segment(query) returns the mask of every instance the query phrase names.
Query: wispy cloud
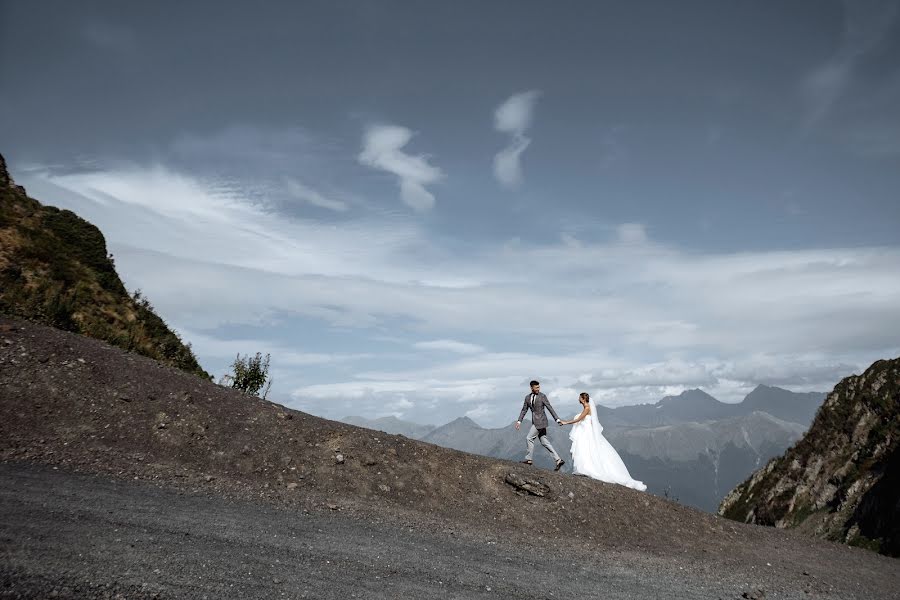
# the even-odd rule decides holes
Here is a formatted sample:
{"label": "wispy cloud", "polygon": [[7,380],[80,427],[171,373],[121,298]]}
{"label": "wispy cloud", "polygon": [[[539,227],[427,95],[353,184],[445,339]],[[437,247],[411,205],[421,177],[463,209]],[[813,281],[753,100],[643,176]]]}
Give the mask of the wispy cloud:
{"label": "wispy cloud", "polygon": [[288,191],[294,198],[301,200],[313,206],[337,212],[344,212],[348,210],[347,202],[330,198],[324,196],[315,190],[305,185],[293,178],[289,177],[285,179],[285,184]]}
{"label": "wispy cloud", "polygon": [[362,152],[358,156],[359,162],[364,165],[391,173],[398,177],[402,200],[416,211],[427,211],[435,206],[435,196],[424,187],[441,180],[444,176],[442,170],[428,163],[428,157],[424,155],[411,155],[402,150],[413,138],[413,132],[405,127],[390,125],[380,125],[369,128],[364,135]]}
{"label": "wispy cloud", "polygon": [[867,53],[877,47],[891,30],[894,20],[898,15],[898,8],[895,3],[883,2],[859,2],[847,0],[843,3],[846,15],[840,44],[832,57],[817,67],[805,77],[801,83],[801,92],[807,105],[806,126],[812,126],[824,119],[832,110],[853,82],[857,66]]}
{"label": "wispy cloud", "polygon": [[620,241],[627,244],[642,244],[648,240],[645,225],[638,223],[625,223],[618,226],[616,229],[617,234]]}
{"label": "wispy cloud", "polygon": [[531,123],[535,104],[539,96],[539,91],[533,90],[512,95],[495,110],[495,130],[511,135],[510,143],[494,157],[494,173],[498,181],[506,187],[514,187],[522,183],[521,157],[532,141],[525,134]]}
{"label": "wispy cloud", "polygon": [[414,343],[415,348],[425,350],[443,351],[461,354],[472,354],[481,353],[485,351],[483,347],[479,345],[452,340],[444,339]]}

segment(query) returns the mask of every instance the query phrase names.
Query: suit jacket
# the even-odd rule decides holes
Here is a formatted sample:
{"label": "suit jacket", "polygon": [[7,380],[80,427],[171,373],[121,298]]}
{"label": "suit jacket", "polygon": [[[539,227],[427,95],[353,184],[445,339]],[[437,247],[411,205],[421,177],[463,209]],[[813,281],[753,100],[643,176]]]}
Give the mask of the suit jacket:
{"label": "suit jacket", "polygon": [[551,414],[555,420],[559,420],[557,414],[549,402],[545,394],[540,392],[535,395],[533,406],[532,405],[532,393],[528,393],[525,398],[522,409],[519,416],[518,421],[522,421],[528,409],[532,411],[532,421],[535,427],[539,428],[546,428],[548,425],[548,420],[544,410],[547,409]]}

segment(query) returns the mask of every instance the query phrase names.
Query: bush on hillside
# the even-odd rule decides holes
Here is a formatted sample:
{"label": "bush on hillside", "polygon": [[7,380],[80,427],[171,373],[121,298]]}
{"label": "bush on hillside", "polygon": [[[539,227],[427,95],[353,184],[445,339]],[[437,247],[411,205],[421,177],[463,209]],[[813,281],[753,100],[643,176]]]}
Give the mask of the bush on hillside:
{"label": "bush on hillside", "polygon": [[220,385],[229,386],[251,396],[259,396],[260,390],[264,390],[261,398],[265,399],[271,387],[272,381],[269,377],[270,355],[266,354],[264,358],[258,351],[254,356],[247,355],[242,357],[239,353],[232,364],[232,373],[224,375],[220,381]]}

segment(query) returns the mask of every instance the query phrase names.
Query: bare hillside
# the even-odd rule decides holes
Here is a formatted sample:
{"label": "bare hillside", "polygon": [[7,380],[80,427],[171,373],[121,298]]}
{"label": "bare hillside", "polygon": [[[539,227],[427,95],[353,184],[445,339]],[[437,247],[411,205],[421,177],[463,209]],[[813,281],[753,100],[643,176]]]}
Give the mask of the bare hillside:
{"label": "bare hillside", "polygon": [[793,593],[842,590],[840,597],[889,597],[900,585],[900,563],[865,551],[811,539],[790,532],[736,523],[627,488],[468,454],[319,418],[223,388],[203,379],[88,338],[37,325],[3,318],[0,322],[0,458],[7,462],[34,462],[132,480],[148,480],[182,492],[201,493],[376,522],[412,524],[436,534],[493,537],[579,552],[627,551],[688,565],[709,572],[735,573]]}

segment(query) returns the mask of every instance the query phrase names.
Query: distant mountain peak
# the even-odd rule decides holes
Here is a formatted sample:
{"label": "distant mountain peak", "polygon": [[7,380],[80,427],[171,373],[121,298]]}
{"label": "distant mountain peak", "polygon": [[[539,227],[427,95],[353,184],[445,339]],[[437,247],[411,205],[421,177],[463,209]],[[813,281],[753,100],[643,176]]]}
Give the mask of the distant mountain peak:
{"label": "distant mountain peak", "polygon": [[480,427],[477,423],[473,421],[470,417],[466,416],[462,416],[449,422],[447,425],[463,425],[467,426]]}
{"label": "distant mountain peak", "polygon": [[657,404],[672,404],[686,401],[705,402],[709,403],[722,404],[719,400],[699,388],[693,388],[682,392],[676,396],[667,396],[660,400]]}
{"label": "distant mountain peak", "polygon": [[762,383],[758,383],[750,393],[751,394],[758,392],[769,391],[774,391],[785,392],[790,391],[783,388],[776,386],[766,384]]}

